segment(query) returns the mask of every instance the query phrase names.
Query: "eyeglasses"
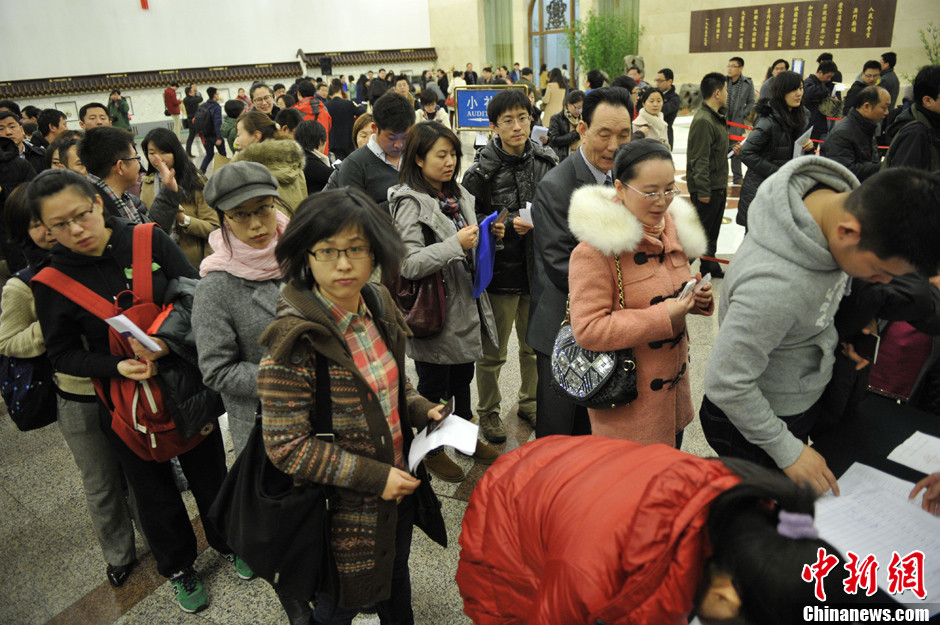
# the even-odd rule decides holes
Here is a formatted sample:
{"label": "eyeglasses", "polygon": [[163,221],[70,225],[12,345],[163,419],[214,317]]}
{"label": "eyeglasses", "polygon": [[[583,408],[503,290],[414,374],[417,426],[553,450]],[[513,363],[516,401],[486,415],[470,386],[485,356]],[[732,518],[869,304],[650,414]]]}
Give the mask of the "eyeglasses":
{"label": "eyeglasses", "polygon": [[743,67],[741,65],[733,64],[728,64],[727,67],[729,69],[735,69]]}
{"label": "eyeglasses", "polygon": [[141,157],[138,155],[136,156],[118,159],[121,161],[128,162],[133,161],[137,161],[138,165],[142,168],[143,168]]}
{"label": "eyeglasses", "polygon": [[83,211],[79,213],[72,218],[64,221],[46,226],[50,233],[52,233],[56,238],[60,238],[71,233],[71,227],[73,223],[83,227],[88,226],[94,218],[94,204],[91,204],[88,210]]}
{"label": "eyeglasses", "polygon": [[338,260],[341,253],[344,253],[349,260],[357,260],[369,258],[371,255],[371,246],[352,246],[344,249],[324,248],[308,251],[308,254],[314,257],[315,260],[322,262],[334,262]]}
{"label": "eyeglasses", "polygon": [[273,102],[274,99],[272,95],[265,95],[267,96],[258,97],[253,99],[252,101],[256,104],[261,104],[267,102]]}
{"label": "eyeglasses", "polygon": [[249,222],[252,218],[256,216],[260,219],[263,219],[269,216],[271,212],[275,208],[275,204],[265,204],[253,211],[242,211],[226,212],[225,214],[228,219],[237,223],[242,224]]}
{"label": "eyeglasses", "polygon": [[675,188],[660,192],[643,192],[628,184],[624,183],[625,186],[633,190],[644,198],[651,201],[656,201],[662,198],[669,200],[671,200],[680,195],[679,189]]}
{"label": "eyeglasses", "polygon": [[498,127],[507,128],[511,128],[517,124],[522,127],[527,126],[530,122],[532,118],[528,115],[522,115],[517,118],[513,118],[501,120],[495,123]]}

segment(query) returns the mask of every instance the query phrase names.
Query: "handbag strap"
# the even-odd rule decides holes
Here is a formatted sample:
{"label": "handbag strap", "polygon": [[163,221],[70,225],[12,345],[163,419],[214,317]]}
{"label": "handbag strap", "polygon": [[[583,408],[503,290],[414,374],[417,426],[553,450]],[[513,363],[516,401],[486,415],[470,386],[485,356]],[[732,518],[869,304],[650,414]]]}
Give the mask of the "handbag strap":
{"label": "handbag strap", "polygon": [[334,435],[332,431],[332,411],[331,388],[328,361],[320,352],[316,352],[316,394],[314,428],[317,437],[330,442],[334,441]]}
{"label": "handbag strap", "polygon": [[[617,272],[618,281],[619,299],[620,308],[621,310],[625,309],[624,293],[622,279],[622,273],[619,255],[615,255],[614,259]],[[565,317],[562,325],[570,323],[570,292],[566,299]]]}

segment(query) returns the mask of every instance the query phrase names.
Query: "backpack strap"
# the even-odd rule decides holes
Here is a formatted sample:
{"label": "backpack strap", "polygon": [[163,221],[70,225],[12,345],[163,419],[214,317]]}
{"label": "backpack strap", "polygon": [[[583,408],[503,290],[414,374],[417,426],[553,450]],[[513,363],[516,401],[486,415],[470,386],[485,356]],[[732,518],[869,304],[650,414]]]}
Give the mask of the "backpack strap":
{"label": "backpack strap", "polygon": [[315,419],[313,423],[315,435],[330,441],[333,441],[331,386],[327,359],[320,352],[316,352],[316,384]]}
{"label": "backpack strap", "polygon": [[103,297],[57,269],[50,267],[46,267],[33,277],[32,281],[41,283],[51,288],[100,319],[105,320],[116,314],[115,305]]}
{"label": "backpack strap", "polygon": [[152,257],[152,241],[155,224],[151,222],[138,225],[133,228],[132,255],[132,288],[135,294],[145,302],[153,302]]}

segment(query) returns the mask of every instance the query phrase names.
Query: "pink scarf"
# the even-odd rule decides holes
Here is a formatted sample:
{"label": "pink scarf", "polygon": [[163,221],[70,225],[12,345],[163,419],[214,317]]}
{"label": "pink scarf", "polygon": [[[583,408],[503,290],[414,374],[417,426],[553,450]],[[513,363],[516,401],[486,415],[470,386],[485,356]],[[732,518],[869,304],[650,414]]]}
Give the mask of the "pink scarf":
{"label": "pink scarf", "polygon": [[247,280],[260,281],[283,278],[283,274],[275,258],[274,249],[290,219],[277,209],[277,223],[275,236],[264,248],[258,249],[252,247],[236,238],[224,218],[222,227],[228,229],[228,236],[223,238],[222,229],[216,229],[209,235],[208,242],[214,252],[200,263],[200,275],[203,277],[214,271],[222,271]]}

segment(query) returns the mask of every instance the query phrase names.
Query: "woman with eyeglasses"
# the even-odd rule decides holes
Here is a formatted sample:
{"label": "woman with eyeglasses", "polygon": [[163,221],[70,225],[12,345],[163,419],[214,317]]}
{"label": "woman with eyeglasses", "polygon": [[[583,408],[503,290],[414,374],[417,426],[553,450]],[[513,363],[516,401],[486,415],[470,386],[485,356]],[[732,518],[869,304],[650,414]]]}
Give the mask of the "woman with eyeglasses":
{"label": "woman with eyeglasses", "polygon": [[[405,375],[406,324],[385,288],[368,280],[377,266],[386,272],[396,269],[404,249],[390,216],[361,191],[350,188],[325,191],[306,199],[274,248],[287,284],[282,289],[276,318],[260,338],[265,351],[257,374],[265,445],[272,462],[299,483],[315,482],[335,487],[337,494],[331,506],[331,548],[337,576],[336,587],[320,591],[312,612],[309,597],[279,597],[292,625],[348,625],[364,605],[373,604],[382,623],[414,623],[408,562],[414,525],[418,525],[438,542],[443,537],[430,528],[443,529],[443,520],[423,464],[411,475],[406,466],[414,429],[441,419],[441,407],[416,393]],[[321,397],[317,396],[318,354],[328,365],[333,440],[314,437],[309,419]]]}
{"label": "woman with eyeglasses", "polygon": [[140,200],[149,208],[164,186],[164,181],[172,170],[179,189],[183,196],[178,208],[170,235],[180,246],[193,266],[198,268],[200,262],[212,251],[207,242],[210,233],[219,227],[220,222],[216,214],[205,201],[203,194],[206,178],[185,154],[182,146],[174,133],[167,128],[156,128],[147,133],[141,144],[141,150],[147,157],[148,164],[147,175],[141,180]]}
{"label": "woman with eyeglasses", "polygon": [[253,106],[252,110],[258,111],[268,116],[273,120],[281,109],[276,105],[272,90],[269,86],[263,83],[254,83],[250,89],[249,96]]}
{"label": "woman with eyeglasses", "polygon": [[258,341],[265,328],[273,321],[282,274],[274,255],[274,249],[289,220],[277,207],[279,203],[277,180],[262,164],[250,162],[236,162],[225,166],[211,178],[205,189],[206,200],[215,211],[222,226],[210,235],[210,245],[215,252],[202,261],[199,269],[201,277],[194,299],[192,321],[199,357],[199,365],[206,385],[220,393],[228,415],[228,424],[236,455],[244,448],[258,413],[257,372],[263,350]]}
{"label": "woman with eyeglasses", "polygon": [[694,417],[688,369],[689,341],[686,329],[686,314],[712,315],[714,308],[711,283],[680,300],[685,284],[693,277],[700,281],[701,274],[692,275],[688,259],[706,253],[707,239],[694,207],[679,196],[672,157],[665,145],[655,139],[641,139],[619,146],[614,158],[614,186],[587,186],[572,194],[568,224],[579,242],[570,259],[570,320],[575,340],[584,349],[601,352],[632,348],[636,363],[637,399],[623,407],[588,410],[594,435],[631,440],[642,444],[663,443],[680,449],[683,429]]}
{"label": "woman with eyeglasses", "polygon": [[[476,250],[480,236],[473,196],[457,182],[461,156],[460,141],[451,130],[432,121],[413,125],[407,134],[405,151],[400,160],[399,184],[389,191],[390,211],[405,244],[405,256],[401,263],[400,274],[404,279],[417,280],[442,270],[446,301],[443,329],[439,334],[425,338],[408,338],[407,354],[414,359],[418,378],[418,393],[433,400],[445,400],[454,397],[454,414],[469,420],[472,416],[470,384],[474,376],[475,362],[483,358],[483,340],[495,346],[499,344],[494,316],[488,296],[484,291],[475,301],[473,295]],[[459,482],[465,478],[464,470],[441,449],[428,455],[426,462],[428,468],[444,481]],[[480,440],[473,456],[479,463],[490,464],[498,458],[498,452]],[[505,231],[505,224],[493,224],[493,234],[501,239]]]}
{"label": "woman with eyeglasses", "polygon": [[[133,229],[137,227],[122,219],[113,218],[105,212],[101,196],[86,178],[68,170],[49,170],[32,181],[27,191],[32,215],[44,224],[58,243],[51,251],[50,265],[109,301],[132,288]],[[98,401],[99,426],[122,467],[135,496],[143,533],[155,558],[158,572],[171,581],[177,602],[185,612],[195,612],[205,608],[209,601],[194,565],[197,554],[196,537],[185,505],[176,484],[171,461],[158,462],[141,458],[113,431],[110,410]],[[152,337],[162,349],[151,353],[134,339],[129,340],[138,358],[124,358],[111,354],[108,324],[55,290],[33,280],[36,308],[49,357],[57,372],[100,380],[106,384],[110,378],[148,379],[157,374],[161,359],[170,353],[162,339]],[[205,520],[226,474],[224,447],[218,427],[213,427],[210,433],[192,449],[177,456],[202,516]],[[152,243],[152,291],[155,304],[166,305],[170,282],[177,278],[199,278],[196,270],[180,249],[161,228],[154,228]],[[248,580],[253,574],[209,523],[203,523],[207,543],[234,564],[237,576]]]}
{"label": "woman with eyeglasses", "polygon": [[[106,574],[110,584],[116,587],[123,585],[137,564],[133,527],[130,510],[124,494],[124,480],[118,460],[100,428],[94,387],[90,379],[56,372],[53,377],[56,392],[57,422],[61,433],[74,459],[81,478],[89,516],[106,565]],[[20,247],[28,262],[28,266],[15,273],[3,286],[0,319],[0,355],[18,358],[33,358],[47,353],[37,314],[35,302],[30,286],[32,277],[45,266],[56,240],[43,223],[32,215],[28,204],[27,185],[22,185],[12,192],[4,205],[3,218],[7,236],[12,244]]]}

